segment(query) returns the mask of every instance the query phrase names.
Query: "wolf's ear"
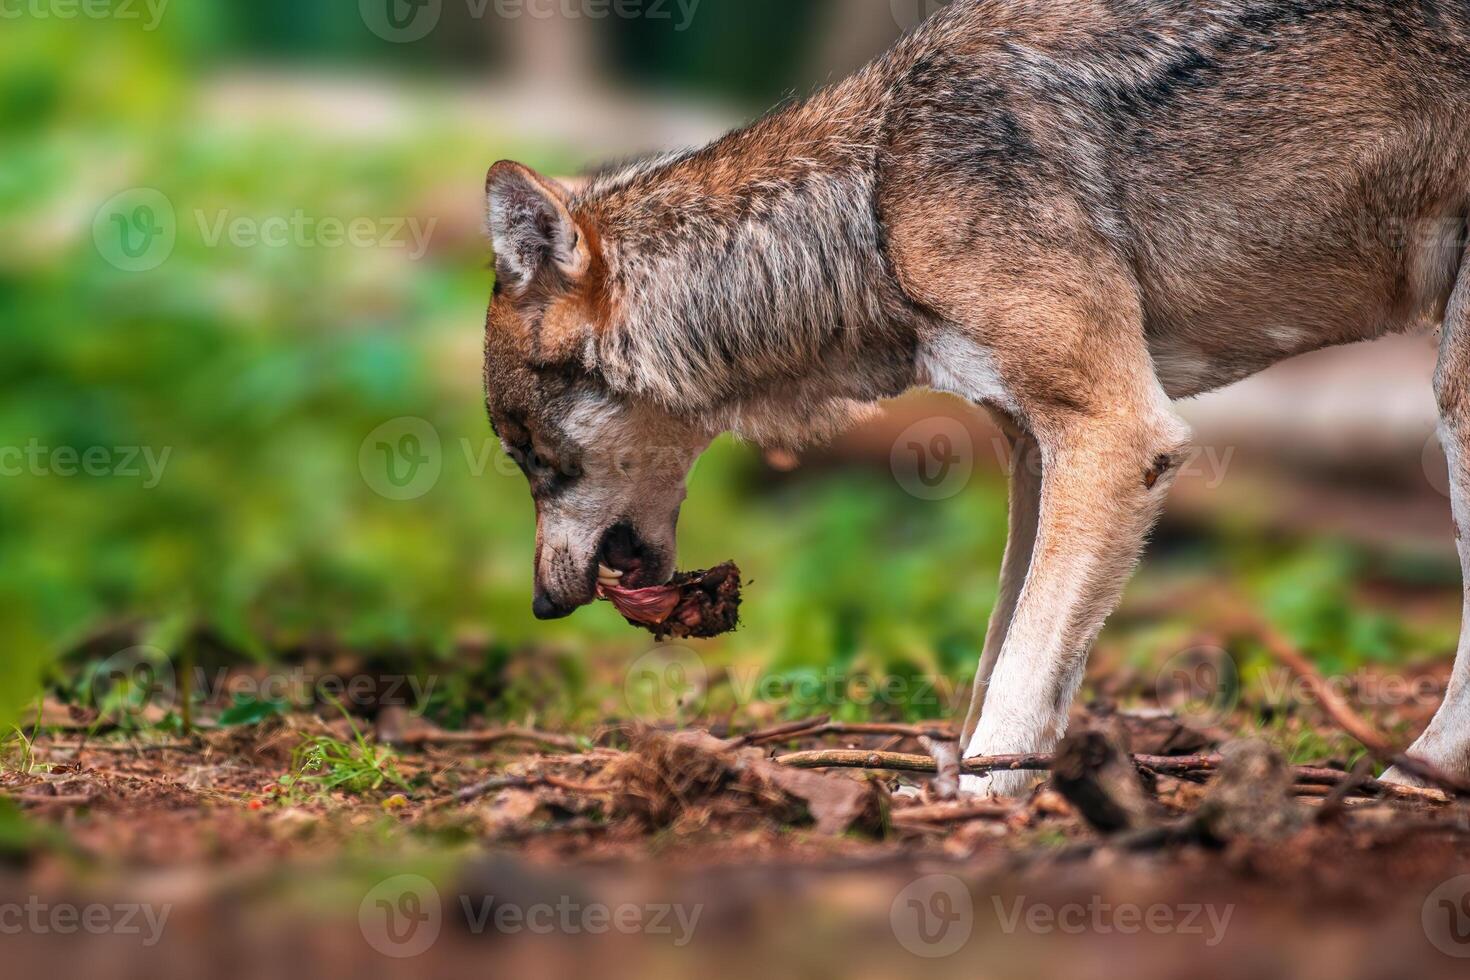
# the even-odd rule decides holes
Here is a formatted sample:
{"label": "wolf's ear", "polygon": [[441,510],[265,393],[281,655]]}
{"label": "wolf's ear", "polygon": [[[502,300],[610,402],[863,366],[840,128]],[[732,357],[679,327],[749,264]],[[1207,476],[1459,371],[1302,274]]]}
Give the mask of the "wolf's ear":
{"label": "wolf's ear", "polygon": [[567,208],[569,193],[559,184],[515,162],[501,161],[490,168],[486,182],[487,204],[487,230],[495,251],[497,279],[512,290],[522,290],[550,267],[574,282],[586,273],[591,254],[586,239]]}

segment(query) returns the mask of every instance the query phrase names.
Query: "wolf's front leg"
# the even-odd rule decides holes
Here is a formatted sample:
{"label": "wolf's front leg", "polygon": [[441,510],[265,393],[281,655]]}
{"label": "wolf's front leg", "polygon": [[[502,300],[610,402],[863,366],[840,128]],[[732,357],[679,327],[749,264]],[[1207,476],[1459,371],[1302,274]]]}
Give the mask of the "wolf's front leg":
{"label": "wolf's front leg", "polygon": [[[1074,418],[1038,438],[1044,458],[1040,520],[1031,567],[991,678],[978,725],[966,748],[965,757],[1050,752],[1065,732],[1068,708],[1082,680],[1088,651],[1108,614],[1114,609],[1186,451],[1190,433],[1158,393],[1102,417]],[[962,788],[969,792],[1013,796],[1025,792],[1037,777],[1030,772],[1008,772],[964,779]]]}
{"label": "wolf's front leg", "polygon": [[966,744],[976,731],[992,675],[1007,636],[1030,567],[1038,529],[1041,485],[1041,462],[1039,448],[1034,437],[1027,433],[1021,432],[1009,437],[1012,449],[1009,494],[1009,526],[996,602],[991,614],[982,655],[975,676],[970,706],[966,715],[961,737]]}

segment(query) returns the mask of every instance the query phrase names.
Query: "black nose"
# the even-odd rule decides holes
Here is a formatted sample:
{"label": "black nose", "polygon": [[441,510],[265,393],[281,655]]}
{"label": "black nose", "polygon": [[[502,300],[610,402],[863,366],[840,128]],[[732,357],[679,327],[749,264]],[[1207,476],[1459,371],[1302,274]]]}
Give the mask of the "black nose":
{"label": "black nose", "polygon": [[538,591],[535,595],[533,601],[533,613],[538,620],[553,620],[567,617],[574,611],[575,607],[561,606],[544,593]]}

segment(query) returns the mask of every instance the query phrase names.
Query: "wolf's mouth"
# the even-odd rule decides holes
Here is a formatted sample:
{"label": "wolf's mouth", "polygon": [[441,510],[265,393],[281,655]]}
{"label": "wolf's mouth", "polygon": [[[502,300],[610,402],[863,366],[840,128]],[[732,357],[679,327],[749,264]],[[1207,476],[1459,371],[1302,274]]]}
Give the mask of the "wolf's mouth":
{"label": "wolf's mouth", "polygon": [[638,589],[660,584],[653,580],[656,573],[655,563],[630,525],[621,522],[606,533],[598,553],[599,557],[597,575],[598,584],[607,587],[619,587],[625,589]]}

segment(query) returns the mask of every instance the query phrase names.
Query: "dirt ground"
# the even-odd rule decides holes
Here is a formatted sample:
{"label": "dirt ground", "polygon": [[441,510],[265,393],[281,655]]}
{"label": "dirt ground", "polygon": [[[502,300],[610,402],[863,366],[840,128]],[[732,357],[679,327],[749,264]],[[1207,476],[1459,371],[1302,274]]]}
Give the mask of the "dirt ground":
{"label": "dirt ground", "polygon": [[[5,841],[0,913],[7,949],[24,968],[148,977],[208,971],[243,976],[425,975],[469,968],[550,976],[684,974],[865,977],[925,973],[994,977],[1334,977],[1463,976],[1470,950],[1470,854],[1470,810],[1440,793],[1389,799],[1370,789],[1338,798],[1329,785],[1293,784],[1292,771],[1263,751],[1241,773],[1140,771],[1142,817],[1100,830],[1083,791],[1047,782],[1023,802],[947,800],[932,776],[875,769],[800,769],[771,761],[794,753],[845,749],[923,755],[925,729],[774,727],[758,732],[652,729],[609,724],[587,738],[515,729],[446,732],[388,712],[376,719],[377,737],[395,743],[394,782],[355,791],[308,790],[288,778],[302,741],[323,734],[350,741],[350,724],[302,714],[188,736],[52,734],[34,740],[28,772],[7,771],[0,788],[29,818],[26,839]],[[1074,716],[1072,730],[1097,732],[1141,758],[1196,759],[1244,752],[1228,726],[1191,728],[1165,709],[1095,701]],[[138,921],[167,916],[158,930],[90,929],[49,918],[58,909],[141,905]],[[34,912],[49,926],[13,929],[8,924]]]}

